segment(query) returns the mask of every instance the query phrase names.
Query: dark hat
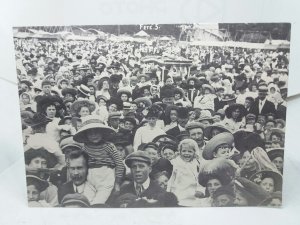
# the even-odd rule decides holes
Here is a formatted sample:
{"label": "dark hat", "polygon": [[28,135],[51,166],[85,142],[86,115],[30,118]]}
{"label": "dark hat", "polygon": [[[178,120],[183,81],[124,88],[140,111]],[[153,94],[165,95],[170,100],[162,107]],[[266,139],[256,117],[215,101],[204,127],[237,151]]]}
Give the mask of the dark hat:
{"label": "dark hat", "polygon": [[143,94],[145,89],[150,91],[151,86],[150,85],[146,85],[141,87],[140,87],[139,91],[141,95]]}
{"label": "dark hat", "polygon": [[151,160],[149,156],[146,152],[142,151],[138,151],[140,150],[137,151],[132,153],[127,156],[125,160],[125,164],[130,168],[131,168],[131,165],[133,161],[137,161],[144,162],[150,165],[151,165]]}
{"label": "dark hat", "polygon": [[252,151],[254,148],[259,147],[264,148],[264,140],[256,133],[245,130],[238,130],[233,134],[234,138],[235,148],[239,150],[242,156],[242,153],[243,155],[245,151]]}
{"label": "dark hat", "polygon": [[203,151],[202,155],[204,159],[208,160],[212,160],[214,158],[213,153],[216,151],[217,147],[223,144],[227,144],[231,147],[232,147],[234,140],[234,138],[232,134],[228,132],[222,132],[224,133],[220,133],[211,138],[206,144]]}
{"label": "dark hat", "polygon": [[110,105],[114,104],[118,107],[117,108],[118,111],[122,109],[123,106],[122,103],[121,99],[115,97],[111,97],[108,101],[107,104]]}
{"label": "dark hat", "polygon": [[202,86],[203,90],[206,89],[210,90],[210,91],[213,95],[215,92],[214,88],[210,85],[208,84],[203,84]]}
{"label": "dark hat", "polygon": [[77,92],[78,91],[74,88],[64,88],[64,90],[63,88],[61,92],[64,97],[66,94],[71,94],[72,96],[76,96]]}
{"label": "dark hat", "polygon": [[44,148],[40,148],[36,149],[30,148],[24,152],[25,159],[25,163],[26,165],[30,164],[31,160],[37,157],[40,157],[46,160],[47,162],[47,168],[52,168],[58,163],[58,159],[56,155],[53,153],[51,153]]}
{"label": "dark hat", "polygon": [[268,150],[267,153],[270,160],[273,161],[275,158],[280,157],[284,158],[284,148],[272,148]]}
{"label": "dark hat", "polygon": [[81,99],[83,100],[77,100],[73,102],[70,109],[72,114],[75,115],[77,115],[82,107],[87,107],[89,110],[91,114],[96,108],[96,107],[95,103],[86,99]]}
{"label": "dark hat", "polygon": [[186,131],[180,131],[179,135],[176,136],[176,138],[179,142],[185,139],[190,137],[189,133]]}
{"label": "dark hat", "polygon": [[158,148],[159,148],[157,144],[153,142],[149,142],[147,143],[143,146],[143,150],[145,150],[147,148],[154,148],[152,149],[158,150]]}
{"label": "dark hat", "polygon": [[46,126],[47,124],[48,123],[52,121],[51,119],[47,118],[44,114],[40,113],[35,113],[32,118],[29,118],[25,120],[25,123],[30,126],[34,129],[34,128],[42,126]]}
{"label": "dark hat", "polygon": [[198,78],[193,76],[189,76],[191,77],[188,77],[187,82],[188,85],[189,83],[189,81],[193,80],[195,84],[199,82]]}
{"label": "dark hat", "polygon": [[235,94],[226,94],[222,97],[222,101],[224,102],[235,101],[237,97]]}
{"label": "dark hat", "polygon": [[250,180],[256,183],[256,184],[260,184],[262,180],[266,178],[270,178],[273,179],[274,183],[274,191],[281,191],[282,189],[282,175],[276,172],[272,171],[264,170],[265,171],[260,171],[254,174],[250,177]]}
{"label": "dark hat", "polygon": [[214,129],[218,129],[220,132],[220,133],[227,132],[231,133],[231,131],[229,130],[222,124],[215,123],[215,124],[207,126],[208,127],[205,127],[204,131],[204,135],[209,141],[212,137],[212,130]]}
{"label": "dark hat", "polygon": [[158,106],[160,105],[154,104],[149,108],[149,110],[145,118],[147,118],[154,117],[159,118],[159,117],[163,111],[162,107]]}
{"label": "dark hat", "polygon": [[185,107],[178,107],[178,117],[181,118],[188,118],[189,109]]}
{"label": "dark hat", "polygon": [[175,87],[172,85],[166,85],[162,87],[161,90],[160,95],[161,99],[166,98],[170,98],[174,97],[175,93],[174,95]]}
{"label": "dark hat", "polygon": [[24,83],[25,84],[30,88],[33,86],[32,82],[28,80],[24,79],[20,81],[20,84]]}
{"label": "dark hat", "polygon": [[231,118],[232,116],[232,112],[236,110],[237,109],[241,110],[240,111],[240,117],[244,117],[246,114],[246,110],[244,106],[245,105],[235,103],[235,104],[230,105],[226,108],[225,113],[226,117]]}
{"label": "dark hat", "polygon": [[139,103],[143,102],[144,103],[146,107],[150,107],[152,104],[151,100],[149,98],[145,97],[141,97],[134,100],[134,102],[136,102],[139,106]]}
{"label": "dark hat", "polygon": [[245,178],[241,177],[236,177],[235,183],[235,187],[237,191],[238,191],[246,198],[248,202],[248,206],[256,206],[261,202],[267,198],[271,195],[267,192],[265,190],[255,183]]}
{"label": "dark hat", "polygon": [[198,122],[192,122],[188,123],[185,127],[186,131],[188,131],[192,129],[199,128],[201,128],[203,131],[205,127],[204,127],[202,123]]}
{"label": "dark hat", "polygon": [[48,106],[53,105],[55,106],[57,111],[59,111],[61,109],[65,109],[65,106],[62,99],[59,96],[55,95],[56,96],[48,95],[44,95],[42,96],[38,96],[36,97],[37,105],[37,112],[44,112]]}
{"label": "dark hat", "polygon": [[106,103],[108,100],[105,96],[101,95],[99,95],[98,97],[97,95],[96,102],[99,103],[100,99],[103,99]]}
{"label": "dark hat", "polygon": [[222,186],[216,189],[213,193],[213,199],[215,199],[219,196],[224,195],[228,195],[232,197],[234,197],[235,196],[233,186],[231,185],[226,185]]}
{"label": "dark hat", "polygon": [[167,134],[162,134],[164,135],[160,135],[156,137],[152,140],[152,142],[157,143],[160,145],[160,143],[168,142],[169,143],[177,143],[177,139],[172,136]]}
{"label": "dark hat", "polygon": [[51,85],[51,84],[50,80],[45,79],[45,80],[42,81],[41,86],[42,87],[45,85]]}
{"label": "dark hat", "polygon": [[134,116],[124,116],[124,120],[125,122],[127,121],[131,122],[135,127],[137,125],[137,121]]}
{"label": "dark hat", "polygon": [[61,206],[64,207],[70,205],[77,205],[84,208],[86,207],[90,207],[90,204],[88,200],[85,196],[78,193],[71,193],[73,194],[68,194],[64,196],[61,202]]}
{"label": "dark hat", "polygon": [[198,179],[199,184],[205,187],[207,186],[207,182],[211,179],[217,179],[223,184],[221,185],[226,185],[230,183],[233,179],[234,178],[236,169],[230,160],[222,158],[217,158],[213,160],[211,160],[206,162],[201,169],[199,174]]}
{"label": "dark hat", "polygon": [[128,89],[124,88],[119,88],[117,92],[119,98],[120,98],[122,94],[126,94],[129,98],[131,97],[131,93]]}
{"label": "dark hat", "polygon": [[34,185],[39,191],[40,192],[41,192],[47,189],[49,185],[49,183],[45,180],[42,179],[37,176],[33,175],[26,175],[26,178],[27,186],[32,185]]}
{"label": "dark hat", "polygon": [[112,74],[109,79],[111,83],[119,83],[122,79],[122,75],[118,74]]}

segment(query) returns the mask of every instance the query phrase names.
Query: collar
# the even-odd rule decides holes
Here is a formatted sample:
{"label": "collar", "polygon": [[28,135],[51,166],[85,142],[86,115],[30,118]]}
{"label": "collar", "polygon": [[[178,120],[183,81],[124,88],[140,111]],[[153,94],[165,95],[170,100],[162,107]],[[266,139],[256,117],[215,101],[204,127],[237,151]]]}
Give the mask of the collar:
{"label": "collar", "polygon": [[266,101],[266,97],[264,100],[259,100],[259,104],[261,101],[264,105]]}
{"label": "collar", "polygon": [[[150,178],[148,177],[146,181],[142,184],[143,190],[149,189],[148,188],[150,185]],[[134,187],[136,188],[137,187],[137,183],[135,181],[134,183]]]}
{"label": "collar", "polygon": [[77,188],[77,193],[82,194],[83,193],[85,188],[86,182],[84,182],[84,183],[78,186],[76,186],[73,182],[73,186],[75,193]]}

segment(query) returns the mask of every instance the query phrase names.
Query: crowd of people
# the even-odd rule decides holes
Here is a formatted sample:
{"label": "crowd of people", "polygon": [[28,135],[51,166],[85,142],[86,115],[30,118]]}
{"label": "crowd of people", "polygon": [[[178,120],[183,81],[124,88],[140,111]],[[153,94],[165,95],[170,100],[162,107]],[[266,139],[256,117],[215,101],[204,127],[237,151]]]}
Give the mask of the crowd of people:
{"label": "crowd of people", "polygon": [[[189,207],[261,206],[280,207],[282,199],[282,180],[289,55],[289,51],[195,46],[189,45],[180,47],[175,40],[149,45],[134,42],[41,40],[14,38],[25,156],[27,188],[29,206],[44,207]],[[172,59],[175,64],[166,64],[142,60],[148,56]],[[180,64],[181,60],[188,60],[192,63],[187,67]]]}

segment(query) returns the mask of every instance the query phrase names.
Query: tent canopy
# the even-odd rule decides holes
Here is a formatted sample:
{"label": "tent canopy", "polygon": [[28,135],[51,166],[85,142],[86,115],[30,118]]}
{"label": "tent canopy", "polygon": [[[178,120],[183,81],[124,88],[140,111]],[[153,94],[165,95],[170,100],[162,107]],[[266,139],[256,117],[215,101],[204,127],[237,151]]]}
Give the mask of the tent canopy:
{"label": "tent canopy", "polygon": [[149,35],[144,31],[142,30],[140,31],[133,36],[140,37],[149,37]]}

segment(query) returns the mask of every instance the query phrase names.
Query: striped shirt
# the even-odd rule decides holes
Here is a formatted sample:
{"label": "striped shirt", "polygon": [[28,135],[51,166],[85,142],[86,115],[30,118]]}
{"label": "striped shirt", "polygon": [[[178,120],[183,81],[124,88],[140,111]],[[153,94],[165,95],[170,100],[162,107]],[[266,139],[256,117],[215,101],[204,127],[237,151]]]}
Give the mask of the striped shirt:
{"label": "striped shirt", "polygon": [[113,143],[107,142],[106,142],[96,146],[89,146],[85,144],[83,148],[89,156],[89,167],[92,168],[99,168],[103,166],[107,166],[113,168],[115,168],[115,172],[116,180],[118,180],[123,177],[125,167],[122,161],[121,155],[120,154]]}

